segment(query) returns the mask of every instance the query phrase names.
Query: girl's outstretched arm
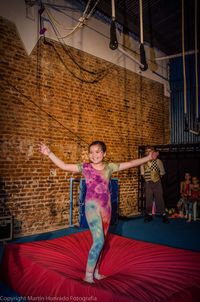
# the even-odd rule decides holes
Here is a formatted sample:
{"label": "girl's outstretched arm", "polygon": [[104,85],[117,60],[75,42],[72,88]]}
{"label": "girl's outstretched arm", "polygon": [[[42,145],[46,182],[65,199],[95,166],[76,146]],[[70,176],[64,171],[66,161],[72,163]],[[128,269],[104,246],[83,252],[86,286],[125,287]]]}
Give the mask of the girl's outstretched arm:
{"label": "girl's outstretched arm", "polygon": [[63,170],[70,172],[79,172],[78,167],[76,164],[66,164],[61,160],[57,157],[56,156],[45,144],[41,142],[39,145],[39,152],[47,156],[51,159],[54,164]]}
{"label": "girl's outstretched arm", "polygon": [[120,171],[131,168],[139,166],[151,160],[156,159],[159,153],[160,152],[157,152],[151,151],[148,156],[146,156],[142,158],[136,159],[128,162],[120,163],[119,170]]}

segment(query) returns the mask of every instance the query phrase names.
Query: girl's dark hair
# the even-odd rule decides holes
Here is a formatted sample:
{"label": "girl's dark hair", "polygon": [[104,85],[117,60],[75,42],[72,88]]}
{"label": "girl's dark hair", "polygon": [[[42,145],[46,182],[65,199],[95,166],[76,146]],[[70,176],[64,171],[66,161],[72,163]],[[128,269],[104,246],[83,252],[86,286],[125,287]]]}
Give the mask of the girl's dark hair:
{"label": "girl's dark hair", "polygon": [[149,149],[152,151],[156,151],[155,147],[151,146],[147,146],[146,149],[146,150]]}
{"label": "girl's dark hair", "polygon": [[185,174],[190,174],[190,175],[192,174],[188,171],[190,170],[185,170]]}
{"label": "girl's dark hair", "polygon": [[99,145],[104,153],[106,152],[106,146],[104,142],[100,141],[95,141],[93,142],[89,145],[88,151],[89,150],[90,152],[90,147],[95,145]]}

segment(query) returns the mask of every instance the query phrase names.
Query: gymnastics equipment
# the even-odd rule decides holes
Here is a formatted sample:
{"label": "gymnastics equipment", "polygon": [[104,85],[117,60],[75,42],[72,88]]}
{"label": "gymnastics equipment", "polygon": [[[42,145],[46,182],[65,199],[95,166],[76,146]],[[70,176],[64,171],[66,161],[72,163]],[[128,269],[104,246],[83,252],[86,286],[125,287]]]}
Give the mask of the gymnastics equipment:
{"label": "gymnastics equipment", "polygon": [[184,0],[182,0],[182,49],[183,65],[183,70],[184,86],[184,131],[187,132],[189,131],[188,123],[187,110],[186,89],[187,89],[186,84],[186,76],[185,59],[185,54],[184,43],[185,45],[184,38]]}
{"label": "gymnastics equipment", "polygon": [[[159,61],[166,60],[179,57],[182,57],[182,53],[177,53],[179,54],[176,54],[165,56],[155,58],[155,61]],[[188,55],[195,54],[196,52],[195,50],[190,50],[192,51],[187,51],[186,50],[185,55]],[[197,49],[197,52],[197,53],[199,52]]]}
{"label": "gymnastics equipment", "polygon": [[[69,221],[69,226],[71,227],[75,226],[72,223],[73,202],[74,192],[73,187],[74,183],[78,183],[79,185],[79,203],[78,201],[79,209],[79,223],[77,226],[84,228],[88,228],[88,225],[85,214],[85,200],[87,189],[84,177],[79,180],[74,178],[70,178],[70,202]],[[119,191],[119,183],[118,178],[111,178],[109,184],[109,188],[111,200],[111,205],[112,209],[111,220],[110,224],[112,225],[118,222],[118,211]]]}
{"label": "gymnastics equipment", "polygon": [[[195,129],[190,129],[189,130],[189,125],[187,109],[187,84],[186,80],[185,53],[185,47],[184,28],[184,0],[182,0],[182,50],[183,64],[183,68],[184,88],[184,131],[186,132],[190,132],[197,135],[200,135],[199,126],[199,119],[198,100],[198,66],[197,55],[198,51],[197,46],[197,0],[195,0],[195,67],[196,87],[196,108],[195,125]],[[190,127],[191,128],[192,124]]]}
{"label": "gymnastics equipment", "polygon": [[159,301],[176,302],[185,301],[195,302],[199,301],[200,279],[200,253],[195,251],[158,244],[131,239],[113,234],[108,233],[100,268],[100,273],[108,277],[104,280],[98,281],[91,285],[83,281],[89,250],[92,244],[92,237],[90,231],[82,231],[71,235],[49,240],[21,243],[9,243],[5,245],[1,265],[1,280],[28,301],[85,301],[81,298],[87,297],[88,301],[123,302],[144,301],[148,302],[153,301]]}
{"label": "gymnastics equipment", "polygon": [[127,56],[131,59],[137,64],[138,64],[141,71],[146,71],[148,69],[148,65],[146,61],[146,58],[143,41],[143,22],[142,5],[142,0],[140,0],[140,61],[138,60],[130,54],[120,47],[119,48],[120,52],[121,52]]}
{"label": "gymnastics equipment", "polygon": [[[91,0],[88,0],[84,11],[82,15],[79,19],[75,27],[66,27],[62,24],[60,24],[52,14],[50,10],[51,9],[48,9],[47,5],[45,6],[44,7],[45,10],[49,19],[51,25],[53,29],[53,31],[48,27],[45,28],[55,39],[62,40],[67,38],[77,31],[79,29],[85,25],[86,21],[88,21],[93,13],[96,7],[100,0],[96,0],[96,1],[90,11],[88,12],[91,2]],[[63,36],[61,36],[56,26],[60,27],[63,30],[69,30],[71,31]],[[48,20],[43,19],[46,21]]]}
{"label": "gymnastics equipment", "polygon": [[118,47],[118,43],[116,35],[116,31],[115,16],[115,0],[111,0],[112,8],[112,18],[110,30],[110,42],[109,47],[113,50],[117,49]]}
{"label": "gymnastics equipment", "polygon": [[141,69],[142,71],[142,69],[144,66],[145,65],[141,64],[141,62],[136,58],[124,50],[124,49],[120,47],[118,48],[120,52],[121,52],[132,60],[137,64],[138,64]]}
{"label": "gymnastics equipment", "polygon": [[148,68],[148,64],[146,62],[146,57],[144,47],[143,41],[144,43],[143,36],[143,21],[142,0],[139,0],[140,14],[140,61],[143,66],[140,66],[140,68],[142,71],[146,71]]}
{"label": "gymnastics equipment", "polygon": [[199,97],[198,90],[198,58],[197,53],[198,51],[197,46],[197,14],[197,0],[195,0],[195,69],[196,87],[196,112],[195,129],[195,134],[200,135],[199,122],[199,108],[198,101]]}

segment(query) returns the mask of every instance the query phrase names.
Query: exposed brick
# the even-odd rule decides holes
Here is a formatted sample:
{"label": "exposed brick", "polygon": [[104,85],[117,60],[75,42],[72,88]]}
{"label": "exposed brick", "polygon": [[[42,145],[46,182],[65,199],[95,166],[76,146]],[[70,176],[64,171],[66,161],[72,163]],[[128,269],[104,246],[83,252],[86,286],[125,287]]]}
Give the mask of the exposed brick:
{"label": "exposed brick", "polygon": [[[116,162],[125,161],[138,157],[138,145],[169,143],[169,99],[164,96],[163,86],[156,82],[140,76],[130,71],[76,49],[66,46],[77,63],[82,67],[93,72],[93,74],[80,69],[70,58],[58,42],[50,41],[57,51],[65,64],[61,63],[52,46],[44,45],[40,39],[29,57],[27,56],[14,24],[1,18],[0,23],[1,28],[0,32],[1,46],[0,50],[1,60],[0,68],[1,76],[1,114],[1,151],[0,156],[1,184],[0,215],[9,214],[14,217],[14,237],[44,232],[67,227],[69,222],[70,176],[80,180],[81,175],[65,172],[60,170],[44,156],[38,153],[38,143],[42,141],[46,142],[55,154],[68,163],[84,162],[88,160],[87,153],[88,143],[96,139],[105,141],[108,150],[106,160]],[[128,215],[137,210],[137,191],[138,169],[136,168],[113,175],[119,178],[120,192],[119,215]],[[78,187],[74,191],[73,225],[78,223]],[[96,79],[96,83],[87,83],[83,81],[91,82]]]}

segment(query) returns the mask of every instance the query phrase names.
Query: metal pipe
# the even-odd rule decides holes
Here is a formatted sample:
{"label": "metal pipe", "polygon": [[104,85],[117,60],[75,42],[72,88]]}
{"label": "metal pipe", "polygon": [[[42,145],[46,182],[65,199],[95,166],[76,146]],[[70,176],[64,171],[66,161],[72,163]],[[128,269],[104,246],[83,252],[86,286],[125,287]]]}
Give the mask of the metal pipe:
{"label": "metal pipe", "polygon": [[199,112],[198,103],[199,96],[198,95],[198,64],[197,49],[198,45],[197,47],[197,11],[198,13],[197,6],[197,0],[195,0],[195,67],[196,83],[196,121],[198,125]]}
{"label": "metal pipe", "polygon": [[72,227],[73,227],[72,222],[72,217],[73,203],[73,184],[74,178],[70,178],[70,204],[69,219],[69,226]]}
{"label": "metal pipe", "polygon": [[[185,58],[185,50],[184,46],[185,44],[184,27],[184,0],[182,0],[182,45],[183,61],[183,70],[184,86],[184,106],[185,122],[187,118],[187,102],[186,89],[187,91],[186,82],[186,75]],[[186,127],[185,127],[187,131],[187,126],[188,125],[185,125]]]}
{"label": "metal pipe", "polygon": [[[180,57],[184,54],[182,53],[178,53],[180,54],[177,54],[166,56],[155,58],[155,61],[163,60],[168,59],[179,57]],[[197,49],[197,52],[194,50],[189,51],[185,52],[185,55],[190,55],[191,54],[198,53],[199,52]]]}
{"label": "metal pipe", "polygon": [[135,58],[120,47],[117,48],[128,57],[131,59],[140,66],[143,67],[143,64],[139,63],[141,62]]}

